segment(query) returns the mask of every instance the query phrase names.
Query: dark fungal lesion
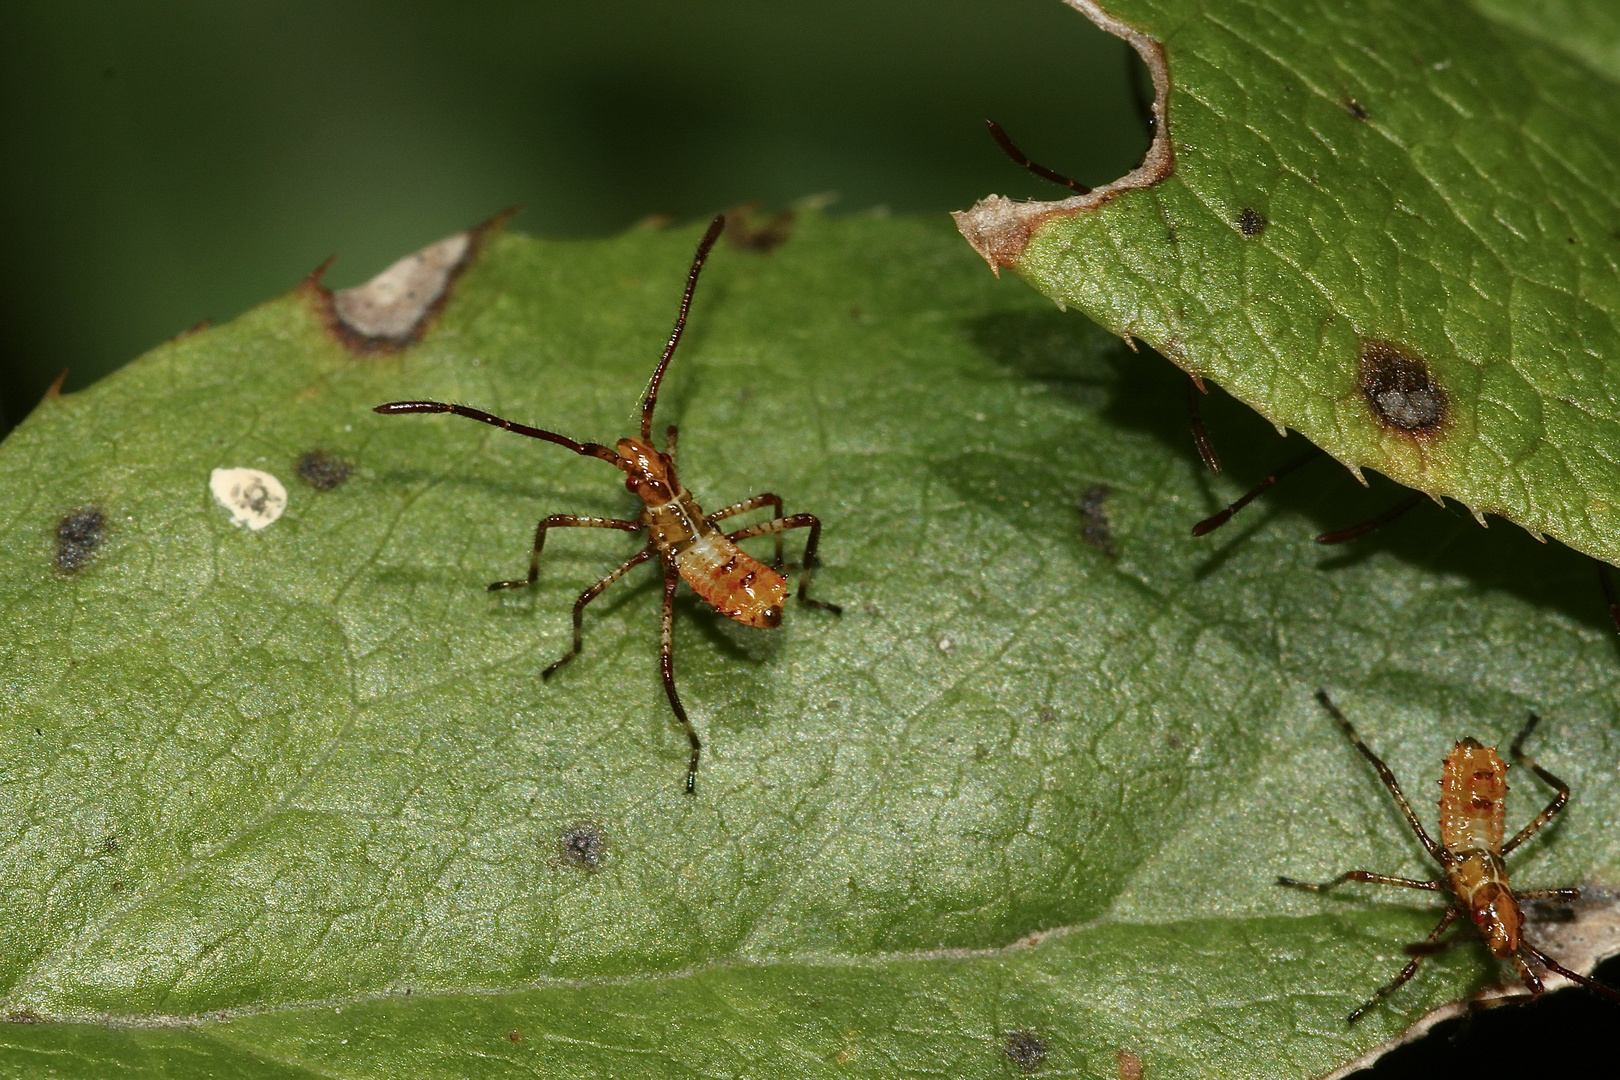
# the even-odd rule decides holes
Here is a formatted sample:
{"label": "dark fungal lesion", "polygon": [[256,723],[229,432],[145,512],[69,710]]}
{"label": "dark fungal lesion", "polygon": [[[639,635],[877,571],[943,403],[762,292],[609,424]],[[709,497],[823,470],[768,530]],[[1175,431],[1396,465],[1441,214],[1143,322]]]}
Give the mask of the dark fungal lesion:
{"label": "dark fungal lesion", "polygon": [[302,480],[318,491],[330,491],[344,483],[353,472],[353,466],[345,460],[324,450],[314,449],[302,454],[295,465],[295,471]]}
{"label": "dark fungal lesion", "polygon": [[1447,398],[1440,386],[1433,380],[1424,361],[1410,351],[1387,341],[1365,340],[1361,344],[1359,363],[1359,386],[1375,417],[1383,427],[1421,436],[1433,433],[1447,418]]}
{"label": "dark fungal lesion", "polygon": [[558,842],[559,859],[563,865],[589,873],[593,873],[600,868],[606,853],[607,839],[601,827],[591,822],[579,822],[561,830]]}
{"label": "dark fungal lesion", "polygon": [[1015,1030],[1007,1033],[1003,1048],[1003,1052],[1007,1058],[1025,1072],[1032,1072],[1038,1069],[1047,1056],[1047,1043],[1033,1032],[1025,1030]]}
{"label": "dark fungal lesion", "polygon": [[1252,207],[1244,207],[1236,219],[1239,229],[1246,238],[1252,238],[1257,236],[1265,230],[1269,223],[1265,217]]}
{"label": "dark fungal lesion", "polygon": [[70,573],[80,570],[90,562],[106,537],[106,520],[100,509],[90,506],[66,514],[58,520],[55,531],[56,541],[55,565],[58,570]]}

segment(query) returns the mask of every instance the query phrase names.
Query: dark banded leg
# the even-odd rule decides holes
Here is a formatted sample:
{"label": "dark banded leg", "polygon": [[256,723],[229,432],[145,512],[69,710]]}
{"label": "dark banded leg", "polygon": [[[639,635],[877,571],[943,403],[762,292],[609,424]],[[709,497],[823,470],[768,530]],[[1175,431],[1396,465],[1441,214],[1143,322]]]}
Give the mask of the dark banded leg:
{"label": "dark banded leg", "polygon": [[656,546],[648,545],[579,595],[573,609],[573,634],[572,647],[565,655],[542,671],[542,679],[547,680],[561,667],[580,653],[582,649],[582,618],[584,608],[602,592],[636,566],[657,554]]}
{"label": "dark banded leg", "polygon": [[1523,954],[1527,946],[1521,941],[1521,951],[1512,955],[1510,959],[1524,985],[1529,990],[1532,997],[1538,997],[1544,992],[1545,988],[1541,978],[1527,962]]}
{"label": "dark banded leg", "polygon": [[1419,504],[1425,496],[1420,493],[1410,497],[1384,513],[1356,525],[1318,535],[1315,540],[1319,545],[1335,545],[1352,541],[1370,533],[1395,520]]}
{"label": "dark banded leg", "polygon": [[821,525],[817,516],[807,513],[801,513],[783,518],[778,518],[728,534],[728,539],[735,542],[762,535],[779,534],[784,531],[808,526],[810,530],[805,549],[800,585],[797,594],[798,600],[808,606],[824,609],[836,614],[841,614],[841,606],[813,599],[807,595],[808,586],[812,571],[816,563],[816,553]]}
{"label": "dark banded leg", "polygon": [[1556,792],[1555,797],[1540,814],[1523,828],[1503,846],[1501,855],[1505,856],[1545,826],[1566,805],[1569,795],[1568,785],[1540,766],[1523,751],[1523,744],[1539,722],[1539,718],[1535,713],[1531,713],[1526,723],[1511,745],[1510,755],[1521,764],[1534,772]]}
{"label": "dark banded leg", "polygon": [[1203,536],[1224,524],[1256,498],[1272,487],[1283,477],[1316,459],[1324,453],[1320,448],[1314,448],[1284,464],[1223,510],[1195,524],[1191,534],[1196,537]]}
{"label": "dark banded leg", "polygon": [[991,135],[997,144],[1010,159],[1038,177],[1069,188],[1081,195],[1089,194],[1093,189],[1050,169],[1033,162],[1016,147],[1003,129],[996,122],[987,119],[986,124]]}
{"label": "dark banded leg", "polygon": [[1327,882],[1319,883],[1310,883],[1283,876],[1277,877],[1277,884],[1317,892],[1325,892],[1341,884],[1351,881],[1434,891],[1441,891],[1443,882],[1434,880],[1420,880],[1381,874],[1362,870],[1350,870]]}
{"label": "dark banded leg", "polygon": [[1375,768],[1384,784],[1396,801],[1415,834],[1434,858],[1444,866],[1450,864],[1446,851],[1428,835],[1407,801],[1390,769],[1364,742],[1354,728],[1334,704],[1324,689],[1319,689],[1315,695],[1318,701],[1338,723],[1359,751]]}
{"label": "dark banded leg", "polygon": [[1195,445],[1202,461],[1212,474],[1219,476],[1222,472],[1220,460],[1210,440],[1201,415],[1200,400],[1201,395],[1207,392],[1200,377],[1189,374],[1188,404],[1190,425]]}
{"label": "dark banded leg", "polygon": [[1347,1023],[1353,1023],[1363,1015],[1379,1001],[1393,992],[1413,977],[1431,947],[1438,940],[1440,936],[1459,915],[1458,908],[1452,907],[1446,909],[1438,924],[1418,948],[1422,950],[1407,963],[1392,981],[1374,993],[1370,998],[1347,1017]]}
{"label": "dark banded leg", "polygon": [[1620,632],[1620,600],[1617,596],[1611,577],[1609,566],[1605,561],[1597,560],[1598,575],[1607,606],[1616,630]]}
{"label": "dark banded leg", "polygon": [[1521,938],[1520,950],[1526,953],[1547,969],[1557,973],[1584,987],[1612,1000],[1620,1001],[1620,992],[1614,989],[1564,967]]}
{"label": "dark banded leg", "polygon": [[674,679],[672,652],[673,604],[680,579],[678,568],[672,561],[664,566],[664,584],[660,646],[660,670],[667,697],[677,720],[687,736],[691,750],[684,788],[688,795],[695,795],[695,780],[701,753],[701,742],[688,718],[678,694]]}
{"label": "dark banded leg", "polygon": [[539,562],[548,529],[562,527],[604,528],[630,532],[639,531],[645,527],[642,523],[623,520],[571,515],[551,515],[537,524],[527,579],[492,582],[487,587],[488,591],[493,591],[523,587],[533,585],[537,579]]}
{"label": "dark banded leg", "polygon": [[[783,507],[781,497],[768,491],[737,502],[707,515],[705,521],[712,525],[722,520],[766,506],[773,507],[773,519],[783,519]],[[773,568],[780,570],[783,563],[783,541],[780,531],[775,536],[775,553]]]}
{"label": "dark banded leg", "polygon": [[1581,899],[1581,890],[1577,888],[1555,888],[1551,889],[1522,890],[1513,890],[1512,894],[1515,900],[1550,900],[1577,901]]}

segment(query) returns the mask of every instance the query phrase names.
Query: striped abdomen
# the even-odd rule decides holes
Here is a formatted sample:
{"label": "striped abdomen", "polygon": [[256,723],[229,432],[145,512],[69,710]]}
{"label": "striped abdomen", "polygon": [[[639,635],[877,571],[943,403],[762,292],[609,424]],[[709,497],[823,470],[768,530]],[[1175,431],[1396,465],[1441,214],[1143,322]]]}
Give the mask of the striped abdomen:
{"label": "striped abdomen", "polygon": [[780,625],[787,584],[782,575],[751,557],[712,526],[708,527],[676,556],[676,564],[682,577],[699,596],[727,617],[754,627],[771,628]]}
{"label": "striped abdomen", "polygon": [[1441,781],[1440,818],[1441,843],[1455,859],[1446,869],[1450,884],[1497,957],[1507,958],[1517,950],[1522,916],[1513,897],[1501,856],[1507,767],[1494,750],[1469,737],[1457,743],[1445,760]]}

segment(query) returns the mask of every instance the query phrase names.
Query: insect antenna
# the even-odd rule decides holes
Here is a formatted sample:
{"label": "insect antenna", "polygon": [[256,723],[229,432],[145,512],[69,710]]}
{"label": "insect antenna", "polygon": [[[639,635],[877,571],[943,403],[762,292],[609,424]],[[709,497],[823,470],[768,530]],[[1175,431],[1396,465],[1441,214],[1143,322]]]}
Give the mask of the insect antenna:
{"label": "insect antenna", "polygon": [[616,465],[620,459],[612,449],[595,443],[580,443],[560,434],[511,421],[477,409],[455,404],[432,401],[398,401],[386,403],[373,407],[373,411],[385,415],[409,413],[447,413],[465,417],[525,436],[555,443],[583,456],[595,457]]}
{"label": "insect antenna", "polygon": [[724,229],[726,221],[723,213],[714,218],[699,244],[689,272],[678,316],[668,342],[650,381],[642,404],[641,437],[644,442],[652,442],[652,420],[661,380],[681,337],[701,270],[712,248]]}
{"label": "insect antenna", "polygon": [[986,123],[992,137],[1005,154],[1016,163],[1035,175],[1051,182],[1067,187],[1081,195],[1089,194],[1093,189],[1057,172],[1032,161],[1018,149],[1003,129],[995,121],[987,119]]}
{"label": "insect antenna", "polygon": [[1205,535],[1228,522],[1233,516],[1287,475],[1316,459],[1324,453],[1320,448],[1314,448],[1281,466],[1238,499],[1216,514],[1195,524],[1192,529],[1192,535],[1196,537]]}
{"label": "insect antenna", "polygon": [[1412,496],[1382,514],[1353,526],[1320,534],[1315,539],[1318,544],[1327,545],[1336,545],[1356,540],[1395,520],[1419,504],[1424,496],[1420,493]]}

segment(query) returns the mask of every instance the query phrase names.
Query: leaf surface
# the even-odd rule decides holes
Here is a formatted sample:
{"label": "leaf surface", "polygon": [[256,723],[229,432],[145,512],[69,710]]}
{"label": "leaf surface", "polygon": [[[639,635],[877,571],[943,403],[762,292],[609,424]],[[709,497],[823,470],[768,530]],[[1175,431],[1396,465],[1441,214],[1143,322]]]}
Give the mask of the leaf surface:
{"label": "leaf surface", "polygon": [[1113,186],[1057,203],[1013,204],[994,196],[959,217],[963,232],[995,267],[1010,266],[1040,290],[1118,333],[1148,342],[1190,373],[1213,380],[1279,426],[1299,431],[1353,470],[1372,469],[1419,490],[1459,501],[1475,514],[1497,514],[1611,563],[1620,562],[1620,147],[1620,30],[1611,5],[1566,3],[1464,5],[1440,0],[1343,5],[1316,0],[1208,5],[1159,0],[1070,0],[1115,33],[1130,34],[1156,71],[1163,120],[1148,166]]}
{"label": "leaf surface", "polygon": [[[667,334],[696,231],[638,232],[590,244],[490,234],[419,344],[357,353],[330,333],[310,288],[159,349],[87,391],[46,401],[0,448],[0,674],[7,704],[0,755],[0,1016],[0,1072],[85,1077],[923,1076],[1112,1075],[1123,1049],[1157,1078],[1318,1076],[1395,1034],[1429,1008],[1505,977],[1475,945],[1451,950],[1354,1029],[1342,1017],[1390,976],[1434,916],[1423,894],[1308,896],[1275,887],[1277,873],[1322,879],[1350,866],[1423,875],[1421,853],[1370,773],[1311,699],[1326,685],[1426,808],[1440,757],[1463,734],[1504,742],[1535,707],[1539,758],[1575,789],[1566,817],[1515,857],[1522,882],[1620,884],[1614,652],[1584,559],[1429,507],[1347,555],[1322,556],[1298,536],[1368,511],[1386,493],[1302,483],[1208,548],[1185,530],[1217,504],[1184,431],[1178,381],[1016,283],[990,281],[944,223],[802,214],[791,240],[769,255],[717,249],[662,396],[659,423],[679,422],[681,478],[710,509],[765,489],[826,522],[817,588],[844,616],[791,607],[780,630],[752,632],[682,599],[675,624],[677,678],[706,748],[695,799],[680,790],[685,753],[655,673],[659,592],[645,569],[587,610],[584,654],[546,683],[539,671],[566,649],[573,596],[635,549],[622,533],[554,533],[533,593],[487,594],[486,582],[521,574],[536,519],[551,513],[633,515],[636,506],[607,465],[453,417],[375,416],[369,406],[402,397],[458,400],[598,442],[633,432],[637,396]],[[214,469],[272,473],[287,490],[285,513],[258,530],[237,525],[209,489]],[[1207,411],[1237,467],[1261,467],[1265,425],[1221,397]],[[602,840],[596,871],[564,858],[561,837],[583,829]],[[1513,821],[1546,794],[1516,779]]]}

